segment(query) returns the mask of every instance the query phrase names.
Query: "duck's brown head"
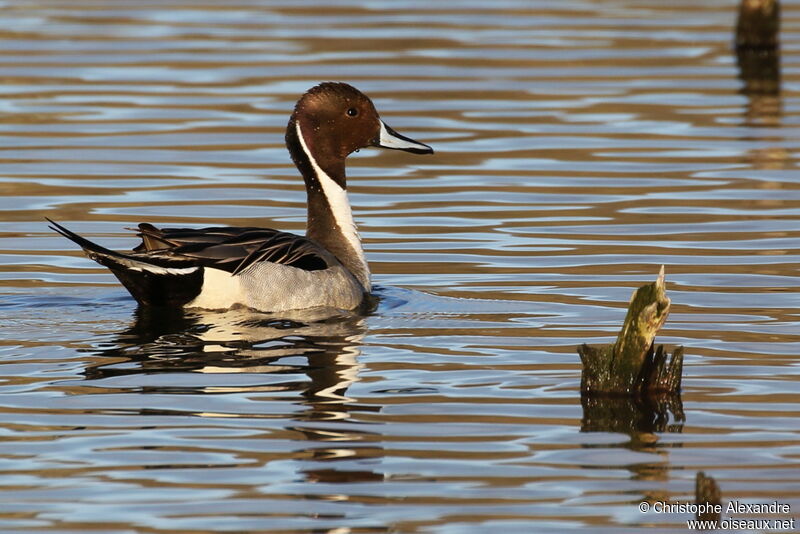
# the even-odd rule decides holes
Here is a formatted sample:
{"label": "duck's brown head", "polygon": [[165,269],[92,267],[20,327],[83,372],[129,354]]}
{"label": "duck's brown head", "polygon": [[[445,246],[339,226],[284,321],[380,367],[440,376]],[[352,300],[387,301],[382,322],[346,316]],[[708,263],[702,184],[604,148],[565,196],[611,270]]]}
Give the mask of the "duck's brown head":
{"label": "duck's brown head", "polygon": [[348,84],[336,82],[325,82],[314,87],[305,93],[297,103],[287,128],[286,141],[293,159],[305,177],[306,173],[304,156],[310,159],[344,188],[344,161],[347,156],[358,149],[372,146],[402,150],[414,153],[425,154],[433,153],[433,148],[397,133],[383,122],[370,99],[360,91]]}

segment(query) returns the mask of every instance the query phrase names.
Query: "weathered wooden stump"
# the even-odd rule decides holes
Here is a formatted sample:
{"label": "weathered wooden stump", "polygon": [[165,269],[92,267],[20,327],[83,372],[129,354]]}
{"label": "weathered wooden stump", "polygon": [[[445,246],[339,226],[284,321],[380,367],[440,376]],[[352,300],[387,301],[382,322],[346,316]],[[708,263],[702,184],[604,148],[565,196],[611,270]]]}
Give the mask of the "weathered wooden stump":
{"label": "weathered wooden stump", "polygon": [[[704,474],[701,470],[696,476],[695,487],[695,504],[705,504],[721,506],[721,493],[718,485],[713,478]],[[717,513],[712,510],[708,510],[703,513],[697,512],[696,517],[697,520],[713,521],[720,521],[721,514]]]}
{"label": "weathered wooden stump", "polygon": [[779,43],[780,17],[780,6],[777,0],[741,0],[736,29],[735,46],[740,75],[744,85],[742,92],[747,95],[777,95],[780,91],[781,77]]}
{"label": "weathered wooden stump", "polygon": [[663,265],[656,282],[641,287],[634,292],[621,330],[614,344],[599,346],[583,345],[577,349],[583,365],[581,389],[583,394],[636,395],[656,393],[675,393],[680,390],[683,360],[683,348],[678,346],[670,357],[662,345],[655,347],[654,338],[666,320],[670,309],[670,300],[665,294]]}
{"label": "weathered wooden stump", "polygon": [[747,48],[754,49],[776,49],[779,44],[780,14],[780,6],[778,0],[742,0],[740,4],[737,22],[735,43],[737,49]]}

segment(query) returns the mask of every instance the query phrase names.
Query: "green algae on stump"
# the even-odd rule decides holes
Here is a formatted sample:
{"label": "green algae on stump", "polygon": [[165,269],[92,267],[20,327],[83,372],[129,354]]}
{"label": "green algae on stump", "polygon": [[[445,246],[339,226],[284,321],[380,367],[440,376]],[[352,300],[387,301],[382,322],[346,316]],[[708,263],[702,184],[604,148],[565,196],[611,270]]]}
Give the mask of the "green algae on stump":
{"label": "green algae on stump", "polygon": [[680,390],[683,359],[683,347],[677,347],[671,358],[661,345],[655,347],[654,338],[666,320],[670,309],[670,300],[665,294],[664,269],[662,265],[657,281],[641,287],[634,292],[621,330],[614,344],[598,346],[583,345],[577,349],[583,365],[581,388],[582,393],[622,394],[659,393],[672,393]]}

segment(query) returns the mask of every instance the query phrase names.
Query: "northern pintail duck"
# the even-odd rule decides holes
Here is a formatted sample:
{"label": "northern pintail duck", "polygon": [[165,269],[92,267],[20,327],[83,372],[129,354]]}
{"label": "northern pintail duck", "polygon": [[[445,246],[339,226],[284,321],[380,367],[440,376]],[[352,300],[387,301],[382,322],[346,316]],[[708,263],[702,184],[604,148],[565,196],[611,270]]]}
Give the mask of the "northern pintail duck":
{"label": "northern pintail duck", "polygon": [[370,274],[347,196],[345,168],[345,157],[360,148],[375,146],[423,154],[433,153],[431,147],[398,134],[381,120],[371,100],[351,85],[329,82],[314,86],[299,99],[288,123],[285,140],[292,159],[305,180],[308,209],[307,231],[304,237],[276,230],[252,227],[158,228],[145,222],[137,227],[142,243],[129,252],[112,251],[88,240],[49,219],[53,229],[82,247],[88,257],[109,268],[141,305],[225,309],[239,305],[270,312],[319,307],[354,309],[363,303],[371,290]]}

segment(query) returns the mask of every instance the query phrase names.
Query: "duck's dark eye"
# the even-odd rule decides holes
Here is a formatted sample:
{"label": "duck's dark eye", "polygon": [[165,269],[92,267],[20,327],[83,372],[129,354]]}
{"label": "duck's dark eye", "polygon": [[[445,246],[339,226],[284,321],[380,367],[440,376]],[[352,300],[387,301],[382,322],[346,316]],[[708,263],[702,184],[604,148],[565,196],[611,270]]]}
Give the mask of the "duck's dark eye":
{"label": "duck's dark eye", "polygon": [[358,114],[358,109],[353,107],[351,107],[346,112],[348,116],[353,117],[357,116]]}

